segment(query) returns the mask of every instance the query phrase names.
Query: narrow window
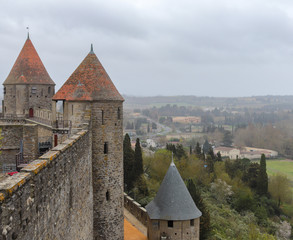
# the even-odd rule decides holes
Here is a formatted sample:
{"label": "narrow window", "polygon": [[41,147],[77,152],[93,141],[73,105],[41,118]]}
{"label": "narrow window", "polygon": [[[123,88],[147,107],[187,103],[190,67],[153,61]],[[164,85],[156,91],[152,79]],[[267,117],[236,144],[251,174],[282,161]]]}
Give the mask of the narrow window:
{"label": "narrow window", "polygon": [[108,190],[106,193],[106,200],[109,201],[110,199],[110,194]]}
{"label": "narrow window", "polygon": [[37,88],[36,87],[32,87],[31,89],[31,93],[34,94],[36,94],[37,90]]}
{"label": "narrow window", "polygon": [[119,120],[121,116],[120,115],[120,108],[118,108],[117,113],[118,120]]}
{"label": "narrow window", "polygon": [[6,94],[6,87],[4,87],[4,94]]}
{"label": "narrow window", "polygon": [[173,228],[173,221],[168,221],[168,226],[169,228]]}
{"label": "narrow window", "polygon": [[48,93],[49,95],[51,91],[51,87],[49,85],[48,89]]}
{"label": "narrow window", "polygon": [[194,219],[193,219],[191,220],[190,221],[190,226],[194,226]]}
{"label": "narrow window", "polygon": [[108,142],[105,142],[104,145],[104,154],[108,154]]}
{"label": "narrow window", "polygon": [[72,105],[72,114],[73,116],[74,108],[73,103]]}
{"label": "narrow window", "polygon": [[102,110],[102,125],[104,125],[104,110]]}
{"label": "narrow window", "polygon": [[6,105],[4,110],[5,110],[6,113]]}

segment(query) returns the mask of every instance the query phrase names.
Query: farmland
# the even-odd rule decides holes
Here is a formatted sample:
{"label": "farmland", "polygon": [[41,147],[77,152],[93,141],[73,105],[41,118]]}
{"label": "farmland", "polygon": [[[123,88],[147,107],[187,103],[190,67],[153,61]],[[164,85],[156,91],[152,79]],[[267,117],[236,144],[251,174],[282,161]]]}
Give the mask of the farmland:
{"label": "farmland", "polygon": [[267,172],[269,176],[278,173],[282,173],[286,175],[292,182],[293,185],[293,160],[283,159],[285,160],[267,160]]}

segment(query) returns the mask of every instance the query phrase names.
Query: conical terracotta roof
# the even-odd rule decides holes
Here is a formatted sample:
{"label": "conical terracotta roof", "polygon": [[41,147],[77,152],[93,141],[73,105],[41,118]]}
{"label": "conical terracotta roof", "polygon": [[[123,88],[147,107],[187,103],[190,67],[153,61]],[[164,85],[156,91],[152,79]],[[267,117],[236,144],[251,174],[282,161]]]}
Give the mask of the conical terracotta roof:
{"label": "conical terracotta roof", "polygon": [[41,60],[31,41],[28,37],[23,47],[8,76],[2,85],[17,84],[42,84],[55,85],[54,81],[50,77]]}
{"label": "conical terracotta roof", "polygon": [[157,194],[153,201],[150,202],[146,207],[147,212],[150,218],[150,219],[173,220],[187,220],[199,218],[202,214],[200,210],[196,206],[176,167],[174,163],[172,162],[161,184]]}
{"label": "conical terracotta roof", "polygon": [[53,100],[83,101],[104,100],[124,101],[123,97],[120,94],[116,88],[105,70],[95,54],[92,49],[89,53],[78,67],[63,85],[57,93],[53,96]]}

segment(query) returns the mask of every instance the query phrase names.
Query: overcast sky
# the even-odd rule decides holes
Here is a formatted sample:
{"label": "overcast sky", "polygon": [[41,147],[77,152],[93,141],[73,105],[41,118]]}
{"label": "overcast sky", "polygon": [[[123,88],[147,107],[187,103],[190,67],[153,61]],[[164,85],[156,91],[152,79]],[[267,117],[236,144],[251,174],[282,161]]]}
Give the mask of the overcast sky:
{"label": "overcast sky", "polygon": [[41,0],[0,0],[0,78],[2,82],[6,79],[26,39],[27,33],[26,26],[30,27],[30,37],[51,77],[55,82],[57,91],[90,51],[90,44],[94,43],[94,50],[119,91],[123,94],[139,96],[170,95],[225,96],[278,95],[293,95],[293,0],[120,0],[85,0],[81,1]]}

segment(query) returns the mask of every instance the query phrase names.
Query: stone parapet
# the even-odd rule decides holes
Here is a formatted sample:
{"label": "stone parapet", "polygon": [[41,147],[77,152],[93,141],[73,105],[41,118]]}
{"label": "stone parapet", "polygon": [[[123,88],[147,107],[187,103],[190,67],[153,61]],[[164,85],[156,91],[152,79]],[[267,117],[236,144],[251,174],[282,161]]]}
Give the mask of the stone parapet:
{"label": "stone parapet", "polygon": [[83,240],[92,239],[93,223],[93,218],[91,162],[91,152],[90,135],[88,131],[82,131],[72,137],[66,141],[29,164],[18,173],[6,178],[0,182],[0,240],[13,239],[31,240],[32,239],[79,239]]}
{"label": "stone parapet", "polygon": [[130,197],[125,193],[124,194],[124,207],[133,215],[145,226],[147,227],[148,217],[146,209],[142,207],[141,206],[140,204]]}

